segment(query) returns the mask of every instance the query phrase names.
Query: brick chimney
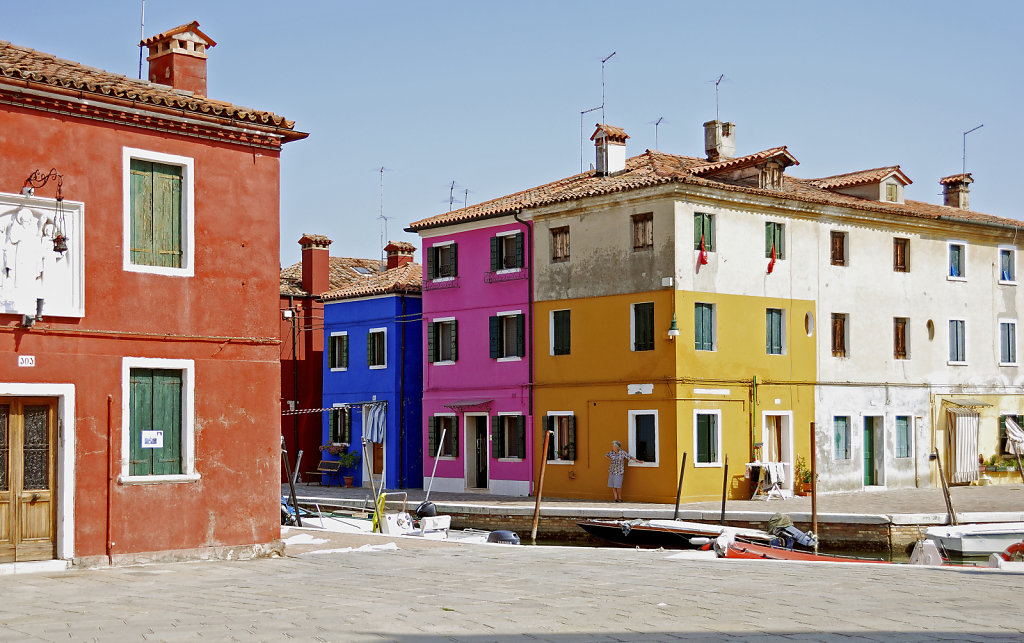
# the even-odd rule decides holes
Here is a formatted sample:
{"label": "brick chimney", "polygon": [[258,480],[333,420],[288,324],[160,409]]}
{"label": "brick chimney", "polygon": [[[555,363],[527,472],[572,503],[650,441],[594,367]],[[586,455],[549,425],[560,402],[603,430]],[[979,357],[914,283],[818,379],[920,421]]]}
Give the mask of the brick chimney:
{"label": "brick chimney", "polygon": [[623,172],[626,167],[626,141],[629,137],[623,129],[605,124],[596,124],[596,129],[591,138],[596,148],[596,170],[598,175],[608,176]]}
{"label": "brick chimney", "polygon": [[149,72],[148,79],[152,82],[171,86],[175,89],[190,91],[197,95],[206,96],[207,90],[207,50],[217,44],[199,29],[199,23],[194,21],[188,24],[183,25],[141,41],[140,46],[147,46],[149,50]]}
{"label": "brick chimney", "polygon": [[944,205],[965,210],[969,210],[969,185],[974,182],[972,176],[969,172],[965,174],[957,174],[941,178],[939,181],[943,188]]}
{"label": "brick chimney", "polygon": [[389,270],[411,263],[415,252],[416,246],[407,242],[399,242],[389,241],[389,244],[384,248],[387,258],[386,269]]}
{"label": "brick chimney", "polygon": [[705,148],[708,161],[713,162],[732,159],[735,155],[735,127],[734,123],[715,120],[703,123],[705,135]]}
{"label": "brick chimney", "polygon": [[301,247],[301,271],[302,287],[310,296],[317,296],[329,290],[329,246],[332,242],[329,238],[323,235],[305,234],[300,238],[299,243]]}

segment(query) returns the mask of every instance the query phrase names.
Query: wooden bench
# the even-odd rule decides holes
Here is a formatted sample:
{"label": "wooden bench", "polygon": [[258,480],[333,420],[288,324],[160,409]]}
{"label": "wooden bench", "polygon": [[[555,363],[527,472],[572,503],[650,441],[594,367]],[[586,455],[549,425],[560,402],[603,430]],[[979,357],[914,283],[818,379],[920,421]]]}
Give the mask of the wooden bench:
{"label": "wooden bench", "polygon": [[[321,460],[318,465],[316,471],[304,472],[308,477],[318,476],[318,484],[323,485],[326,477],[326,485],[329,486],[332,478],[336,479],[339,486],[342,486],[341,473],[341,465],[340,461],[329,461]],[[311,479],[307,479],[306,485],[311,483]]]}

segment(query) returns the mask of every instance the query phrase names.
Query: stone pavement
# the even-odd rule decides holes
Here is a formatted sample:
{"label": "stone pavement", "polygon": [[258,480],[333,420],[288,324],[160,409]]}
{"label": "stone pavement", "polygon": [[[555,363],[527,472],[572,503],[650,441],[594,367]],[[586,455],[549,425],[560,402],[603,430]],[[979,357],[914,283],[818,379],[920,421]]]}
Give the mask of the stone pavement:
{"label": "stone pavement", "polygon": [[[871,515],[916,514],[946,514],[946,508],[941,489],[921,488],[820,494],[817,499],[818,514]],[[952,487],[950,491],[954,510],[958,513],[1024,513],[1024,484],[1013,485]],[[610,516],[651,511],[667,512],[670,517],[674,505],[630,502],[615,504],[607,501],[543,498],[542,505],[546,513],[558,513],[569,508],[586,508],[594,515]],[[500,496],[483,493],[450,493],[432,492],[430,497],[438,506],[483,505],[498,508],[533,508],[535,498]],[[807,513],[811,511],[811,497],[794,497],[781,500],[729,500],[726,507],[728,512]],[[348,489],[298,483],[295,488],[302,501],[326,503],[361,503],[372,495],[368,488]],[[720,501],[681,504],[681,511],[716,511],[720,509]],[[423,489],[412,489],[408,491],[410,506],[415,507],[424,497]],[[285,483],[282,487],[282,495],[287,496],[289,487]]]}
{"label": "stone pavement", "polygon": [[[414,643],[429,641],[665,641],[681,639],[728,640],[922,641],[927,640],[1020,641],[1024,636],[1019,604],[1024,575],[978,569],[938,569],[901,566],[743,561],[687,560],[667,551],[422,543],[371,535],[326,534],[329,540],[288,546],[286,558],[170,564],[0,577],[0,641],[394,641]],[[343,550],[369,542],[396,542],[398,550],[361,552]],[[325,534],[291,529],[283,537],[319,538]]]}

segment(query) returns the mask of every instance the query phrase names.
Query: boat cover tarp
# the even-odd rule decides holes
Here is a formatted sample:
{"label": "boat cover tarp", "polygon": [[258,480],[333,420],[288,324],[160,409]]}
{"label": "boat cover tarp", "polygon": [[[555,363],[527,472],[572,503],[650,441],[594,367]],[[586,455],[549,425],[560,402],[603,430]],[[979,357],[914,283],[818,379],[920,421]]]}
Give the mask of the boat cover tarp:
{"label": "boat cover tarp", "polygon": [[978,454],[978,445],[980,414],[972,409],[961,407],[948,407],[947,412],[947,437],[952,464],[951,476],[954,483],[966,483],[979,479]]}

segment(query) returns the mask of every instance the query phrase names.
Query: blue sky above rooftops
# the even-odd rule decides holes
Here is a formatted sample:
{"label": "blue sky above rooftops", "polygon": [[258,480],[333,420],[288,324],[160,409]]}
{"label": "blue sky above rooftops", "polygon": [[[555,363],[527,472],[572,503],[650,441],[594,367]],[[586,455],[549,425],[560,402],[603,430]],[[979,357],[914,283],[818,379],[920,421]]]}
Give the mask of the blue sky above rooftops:
{"label": "blue sky above rooftops", "polygon": [[[627,130],[629,156],[655,148],[655,121],[662,116],[657,147],[666,153],[703,155],[702,123],[715,117],[714,81],[721,73],[720,116],[737,124],[737,155],[785,144],[801,163],[789,172],[805,179],[898,163],[913,181],[906,198],[938,203],[940,177],[961,171],[962,132],[983,123],[984,127],[968,136],[967,169],[973,173],[972,210],[1023,219],[1015,156],[1024,146],[1024,127],[1019,116],[1024,94],[1019,78],[1024,46],[1019,34],[1024,2],[903,2],[573,2],[350,2],[315,0],[292,4],[254,0],[244,4],[205,0],[149,0],[146,4],[146,37],[194,19],[218,44],[209,57],[209,96],[282,114],[312,136],[286,146],[282,159],[281,260],[284,266],[299,260],[297,239],[305,232],[330,235],[333,255],[374,257],[381,248],[379,167],[385,166],[383,207],[390,239],[417,241],[402,230],[409,222],[449,210],[449,185],[455,180],[456,207],[475,203],[567,176],[580,171],[580,111],[601,105],[601,59],[615,51],[605,68],[607,122]],[[59,0],[6,7],[0,38],[127,76],[137,76],[141,0]],[[584,116],[584,137],[589,137],[600,111]],[[589,140],[582,151],[585,168],[594,160]]]}

